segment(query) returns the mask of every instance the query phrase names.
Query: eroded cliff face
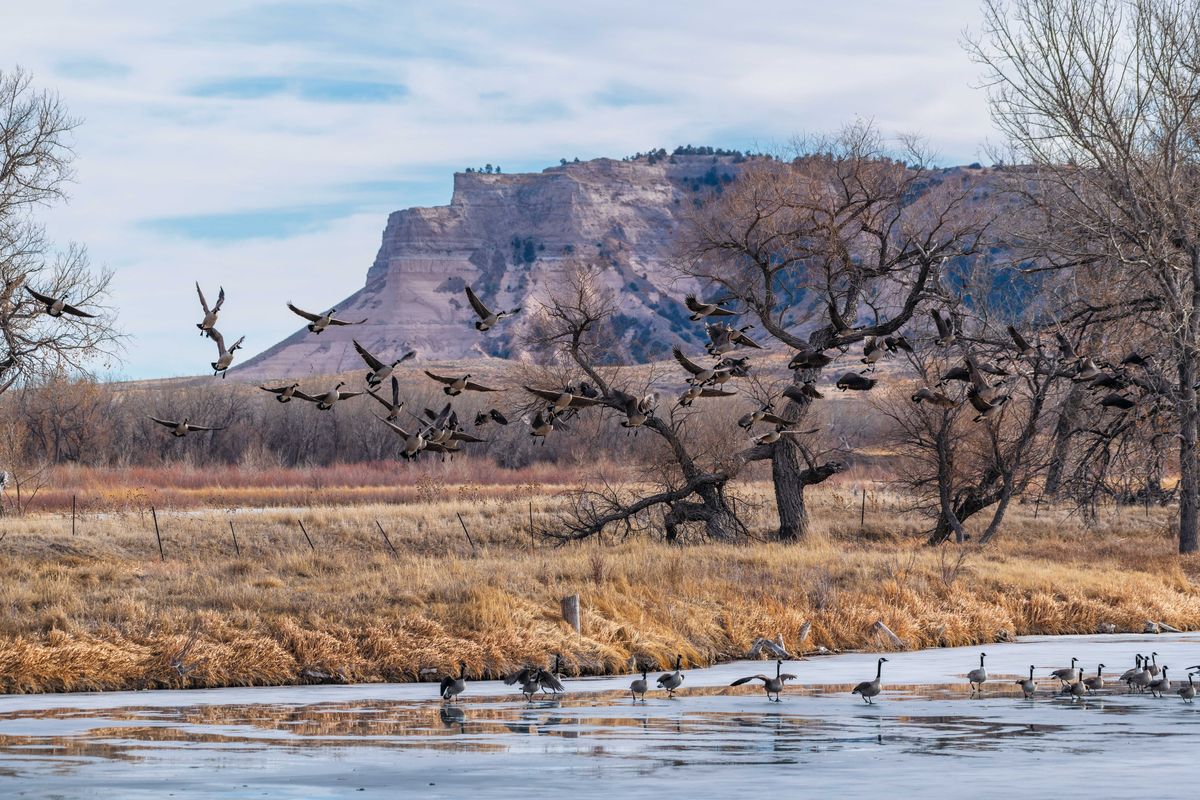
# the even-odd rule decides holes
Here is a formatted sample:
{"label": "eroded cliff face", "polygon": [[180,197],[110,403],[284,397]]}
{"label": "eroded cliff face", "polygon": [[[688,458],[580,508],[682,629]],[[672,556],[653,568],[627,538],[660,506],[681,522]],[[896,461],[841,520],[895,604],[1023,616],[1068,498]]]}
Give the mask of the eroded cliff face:
{"label": "eroded cliff face", "polygon": [[450,205],[407,209],[389,215],[380,249],[363,288],[336,306],[341,317],[369,319],[366,325],[331,329],[316,337],[303,329],[243,364],[238,371],[246,377],[328,374],[356,368],[362,364],[350,341],[355,338],[382,358],[411,347],[424,362],[487,356],[521,357],[519,334],[530,319],[525,313],[485,334],[478,333],[462,288],[469,283],[490,307],[534,309],[538,296],[561,281],[559,274],[574,260],[584,259],[605,265],[604,279],[618,301],[620,340],[610,353],[613,361],[638,362],[663,357],[675,342],[698,342],[703,327],[689,322],[681,300],[694,286],[681,278],[669,265],[681,220],[699,202],[736,177],[739,167],[730,157],[676,156],[671,159],[622,161],[603,159],[566,165],[528,174],[456,173]]}

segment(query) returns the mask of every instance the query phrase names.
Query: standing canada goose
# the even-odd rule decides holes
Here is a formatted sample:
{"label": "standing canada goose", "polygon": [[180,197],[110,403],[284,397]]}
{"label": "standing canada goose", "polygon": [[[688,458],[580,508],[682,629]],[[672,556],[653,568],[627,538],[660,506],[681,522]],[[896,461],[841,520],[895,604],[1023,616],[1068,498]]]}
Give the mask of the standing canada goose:
{"label": "standing canada goose", "polygon": [[1033,697],[1036,691],[1036,684],[1034,680],[1034,675],[1035,665],[1030,665],[1030,672],[1028,678],[1017,680],[1014,683],[1022,688],[1025,700]]}
{"label": "standing canada goose", "polygon": [[700,384],[705,384],[713,380],[719,370],[715,367],[702,367],[691,360],[684,354],[677,345],[672,347],[672,354],[677,361],[691,376],[687,381],[693,385]]}
{"label": "standing canada goose", "polygon": [[341,381],[328,391],[318,395],[311,396],[297,390],[293,392],[293,396],[305,400],[316,403],[318,410],[330,410],[340,400],[348,399],[364,393],[363,391],[341,391],[341,387],[346,385],[346,381]]}
{"label": "standing canada goose", "polygon": [[270,392],[276,395],[275,399],[279,402],[284,403],[290,402],[295,392],[299,386],[299,383],[294,383],[290,385],[274,388],[260,386],[259,388],[265,391]]}
{"label": "standing canada goose", "polygon": [[[786,681],[797,679],[793,674],[781,674],[783,659],[777,659],[777,669],[775,677],[760,674],[739,678],[729,685],[736,686],[755,680],[761,680],[767,697],[768,701],[781,702],[781,696]],[[771,695],[775,695],[774,700]]]}
{"label": "standing canada goose", "polygon": [[796,430],[788,430],[782,425],[777,425],[776,429],[765,434],[753,438],[752,440],[755,445],[765,445],[772,444],[778,441],[785,435],[793,435],[800,436],[813,434],[819,431],[819,428],[802,431]]}
{"label": "standing canada goose", "polygon": [[476,416],[474,422],[475,427],[480,427],[486,424],[491,420],[501,425],[508,425],[508,420],[497,408],[493,408],[486,412],[479,412]]}
{"label": "standing canada goose", "polygon": [[520,307],[507,311],[493,312],[484,305],[469,286],[465,286],[465,293],[472,308],[479,318],[474,324],[475,328],[481,332],[486,332],[496,325],[501,319],[515,315],[521,311]]}
{"label": "standing canada goose", "polygon": [[1149,660],[1143,657],[1142,664],[1142,669],[1131,677],[1128,682],[1131,689],[1135,689],[1140,692],[1144,692],[1151,684],[1154,678],[1148,668],[1149,664]]}
{"label": "standing canada goose", "polygon": [[1012,325],[1007,325],[1007,331],[1014,344],[1017,351],[1017,355],[1021,357],[1027,357],[1033,355],[1035,350]]}
{"label": "standing canada goose", "polygon": [[877,379],[868,378],[856,372],[851,371],[843,374],[837,381],[835,385],[838,390],[843,391],[851,390],[854,391],[868,391],[874,387],[877,383]]}
{"label": "standing canada goose", "polygon": [[699,321],[704,318],[710,316],[718,317],[731,316],[736,316],[738,313],[724,308],[718,303],[706,303],[700,302],[694,294],[690,294],[685,297],[685,304],[688,310],[692,312],[689,318],[692,321]]}
{"label": "standing canada goose", "polygon": [[465,673],[466,667],[465,662],[460,662],[460,673],[458,679],[448,675],[442,679],[440,686],[440,695],[445,701],[453,702],[458,695],[462,694],[466,687],[466,680]]}
{"label": "standing canada goose", "polygon": [[399,397],[399,383],[397,377],[393,375],[391,378],[391,402],[382,397],[374,390],[368,390],[368,394],[388,410],[386,417],[386,421],[394,421],[398,419],[400,413],[404,406],[404,402]]}
{"label": "standing canada goose", "polygon": [[1057,678],[1065,685],[1078,680],[1081,678],[1081,671],[1075,667],[1079,659],[1072,657],[1070,668],[1060,668],[1052,671],[1051,676]]}
{"label": "standing canada goose", "polygon": [[223,379],[227,370],[231,365],[234,358],[234,352],[242,347],[245,337],[243,336],[227,349],[223,337],[217,329],[211,328],[207,333],[214,341],[218,349],[218,359],[210,363],[215,375],[220,374]]}
{"label": "standing canada goose", "polygon": [[1061,693],[1070,695],[1072,698],[1072,702],[1076,702],[1088,694],[1088,689],[1081,680],[1074,680],[1061,689]]}
{"label": "standing canada goose", "polygon": [[789,362],[788,368],[793,370],[804,369],[819,369],[833,362],[834,358],[819,350],[813,350],[805,349],[797,352]]}
{"label": "standing canada goose", "polygon": [[648,689],[648,669],[644,665],[641,669],[641,678],[633,680],[630,685],[631,695],[635,704],[639,699],[639,695],[642,702],[645,702],[645,696]]}
{"label": "standing canada goose", "polygon": [[541,689],[538,678],[541,668],[527,665],[521,669],[504,677],[503,682],[508,685],[520,684],[520,690],[527,702],[532,702],[533,696]]}
{"label": "standing canada goose", "polygon": [[1144,662],[1144,669],[1152,676],[1158,677],[1161,668],[1156,663],[1157,656],[1157,652],[1152,652],[1148,664]]}
{"label": "standing canada goose", "polygon": [[371,370],[366,377],[367,384],[372,387],[378,386],[392,374],[396,366],[416,356],[416,351],[409,351],[388,365],[370,353],[356,340],[352,340],[353,345],[366,364]]}
{"label": "standing canada goose", "polygon": [[1161,677],[1152,680],[1148,686],[1153,696],[1161,698],[1165,693],[1171,691],[1172,685],[1167,674],[1169,668],[1164,664],[1161,668]]}
{"label": "standing canada goose", "polygon": [[1118,680],[1126,684],[1129,691],[1134,690],[1131,681],[1133,676],[1142,671],[1142,666],[1143,656],[1139,654],[1135,654],[1135,667],[1128,669],[1122,674]]}
{"label": "standing canada goose", "polygon": [[1093,694],[1104,687],[1103,670],[1107,667],[1102,663],[1098,665],[1097,671],[1095,676],[1087,677],[1082,681],[1089,693]]}
{"label": "standing canada goose", "polygon": [[569,390],[559,390],[541,389],[528,386],[523,386],[525,390],[538,397],[549,402],[549,407],[556,416],[570,408],[592,407],[600,403],[599,399],[589,398],[574,394]]}
{"label": "standing canada goose", "polygon": [[45,295],[25,286],[26,291],[44,306],[45,313],[52,317],[61,317],[64,313],[83,318],[93,318],[97,315],[84,312],[71,305],[67,304],[65,298],[55,298]]}
{"label": "standing canada goose", "polygon": [[402,452],[402,456],[407,459],[412,459],[428,446],[428,442],[422,432],[418,430],[411,433],[385,418],[376,416],[377,418],[384,422],[394,433],[402,438],[404,442],[404,448]]}
{"label": "standing canada goose", "polygon": [[198,282],[196,282],[196,288],[199,298],[200,303],[204,312],[204,316],[201,323],[198,323],[196,327],[200,330],[201,335],[207,335],[214,327],[225,298],[224,288],[220,286],[218,299],[215,305],[210,309]]}
{"label": "standing canada goose", "polygon": [[1187,703],[1192,703],[1196,694],[1196,689],[1194,681],[1195,672],[1188,672],[1188,684],[1179,689],[1178,693],[1182,700]]}
{"label": "standing canada goose", "polygon": [[458,396],[464,391],[494,392],[499,390],[486,387],[470,381],[470,374],[454,377],[437,375],[426,370],[425,374],[432,379],[443,384],[443,391],[449,396]]}
{"label": "standing canada goose", "polygon": [[190,424],[187,417],[178,422],[161,419],[150,416],[151,420],[170,429],[173,436],[177,438],[181,438],[194,431],[212,431],[223,430],[223,427],[203,426]]}
{"label": "standing canada goose", "polygon": [[984,660],[987,654],[981,652],[980,657],[980,668],[974,669],[967,673],[967,678],[970,684],[972,694],[976,694],[980,693],[982,685],[987,681],[988,675],[984,666]]}
{"label": "standing canada goose", "polygon": [[682,656],[677,654],[675,664],[675,671],[670,673],[665,673],[659,676],[656,682],[658,686],[666,690],[669,698],[674,698],[676,689],[680,687],[684,680],[684,675],[681,671],[681,666]]}
{"label": "standing canada goose", "polygon": [[923,402],[927,402],[940,407],[947,408],[952,408],[958,405],[943,392],[936,391],[927,387],[920,387],[910,398],[912,402],[919,404]]}
{"label": "standing canada goose", "polygon": [[938,309],[931,309],[930,314],[935,324],[937,335],[935,342],[938,346],[948,346],[954,343],[957,337],[955,332],[952,318],[948,316],[944,317]]}
{"label": "standing canada goose", "polygon": [[683,407],[690,407],[696,398],[707,398],[735,396],[738,392],[716,389],[702,386],[698,384],[692,384],[680,397],[677,404]]}
{"label": "standing canada goose", "polygon": [[889,660],[885,657],[880,657],[877,662],[877,673],[874,681],[865,681],[856,685],[852,691],[852,694],[860,695],[866,704],[873,704],[872,698],[879,695],[882,690],[881,677],[882,663]]}
{"label": "standing canada goose", "polygon": [[302,310],[289,301],[286,306],[294,313],[311,322],[306,327],[312,333],[319,334],[331,326],[343,326],[363,324],[368,320],[349,321],[335,318],[336,308],[332,308],[323,314],[316,314]]}

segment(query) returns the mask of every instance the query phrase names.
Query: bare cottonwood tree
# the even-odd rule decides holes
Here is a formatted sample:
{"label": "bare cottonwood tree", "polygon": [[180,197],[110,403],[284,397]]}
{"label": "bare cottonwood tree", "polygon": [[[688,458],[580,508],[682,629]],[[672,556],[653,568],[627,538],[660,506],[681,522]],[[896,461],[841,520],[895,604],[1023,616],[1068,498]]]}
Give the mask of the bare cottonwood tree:
{"label": "bare cottonwood tree", "polygon": [[1200,464],[1197,451],[1199,416],[1196,387],[1200,376],[1200,2],[1186,0],[985,0],[983,30],[965,41],[968,51],[984,67],[994,119],[1011,147],[1011,159],[1033,165],[1018,174],[1021,194],[1044,213],[1047,224],[1030,236],[1055,266],[1071,269],[1100,261],[1114,265],[1127,302],[1140,305],[1142,318],[1161,327],[1175,373],[1172,395],[1179,435],[1180,503],[1179,552],[1195,552],[1200,546]]}
{"label": "bare cottonwood tree", "polygon": [[[74,244],[56,252],[36,216],[36,209],[65,200],[65,185],[72,179],[70,134],[78,124],[55,94],[34,88],[30,75],[20,69],[0,73],[0,338],[0,394],[19,382],[40,381],[68,371],[83,372],[94,360],[114,356],[119,338],[101,304],[106,297],[111,275],[106,271],[92,271],[85,248]],[[25,289],[29,288],[98,314],[89,320],[69,315],[51,319]]]}
{"label": "bare cottonwood tree", "polygon": [[[898,154],[889,153],[876,129],[858,122],[831,139],[808,142],[792,161],[755,161],[720,196],[696,214],[684,236],[681,270],[718,299],[733,300],[776,341],[802,353],[842,352],[868,338],[899,334],[932,297],[941,292],[942,267],[948,259],[963,259],[975,253],[986,225],[978,219],[973,178],[962,172],[952,180],[928,165],[929,159],[915,140],[904,140]],[[817,463],[800,439],[786,437],[752,456],[771,460],[779,518],[778,539],[803,539],[808,527],[804,488],[826,480],[844,467],[839,460]],[[781,416],[802,426],[812,400],[806,394],[791,392]],[[819,379],[825,365],[798,364],[791,381],[796,388]]]}

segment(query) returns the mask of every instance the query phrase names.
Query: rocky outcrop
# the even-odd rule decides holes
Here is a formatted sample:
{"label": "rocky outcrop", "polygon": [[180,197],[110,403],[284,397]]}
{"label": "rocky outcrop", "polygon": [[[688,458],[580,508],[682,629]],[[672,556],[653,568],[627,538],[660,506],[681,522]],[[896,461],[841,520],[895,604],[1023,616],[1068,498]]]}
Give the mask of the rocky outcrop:
{"label": "rocky outcrop", "polygon": [[741,160],[726,156],[674,156],[660,159],[598,160],[568,164],[529,174],[456,173],[450,205],[407,209],[390,214],[380,249],[361,290],[336,305],[340,316],[369,319],[367,325],[330,329],[316,337],[303,329],[241,365],[238,372],[247,377],[334,373],[361,366],[350,340],[355,338],[380,356],[409,348],[417,350],[421,361],[439,361],[483,356],[518,357],[519,333],[528,321],[519,317],[482,336],[473,327],[474,318],[462,291],[467,283],[491,306],[532,308],[539,294],[571,260],[584,258],[606,265],[605,280],[619,299],[619,342],[610,355],[614,361],[645,361],[664,356],[675,341],[696,341],[701,327],[688,322],[680,299],[692,286],[670,267],[674,240],[684,214],[736,177]]}

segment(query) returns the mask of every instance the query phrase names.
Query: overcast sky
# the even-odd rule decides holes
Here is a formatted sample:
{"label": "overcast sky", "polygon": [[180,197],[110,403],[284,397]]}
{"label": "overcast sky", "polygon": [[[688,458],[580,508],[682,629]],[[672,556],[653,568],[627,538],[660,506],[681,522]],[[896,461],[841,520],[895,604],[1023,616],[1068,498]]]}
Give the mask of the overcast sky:
{"label": "overcast sky", "polygon": [[873,118],[884,132],[919,132],[929,139],[945,165],[979,160],[991,129],[977,71],[957,44],[964,29],[978,24],[978,8],[971,0],[720,2],[657,3],[631,2],[267,2],[237,0],[179,3],[160,0],[39,0],[5,12],[0,27],[0,69],[27,68],[39,86],[55,90],[84,122],[76,134],[78,180],[67,206],[45,214],[52,239],[86,243],[95,262],[116,270],[115,301],[129,339],[121,377],[196,374],[214,355],[192,326],[200,318],[192,282],[226,287],[229,297],[222,327],[247,336],[247,353],[259,352],[299,327],[283,302],[323,309],[362,286],[389,210],[449,202],[452,171],[490,162],[509,172],[542,169],[564,158],[614,157],[686,143],[767,150],[798,133],[829,131],[857,115]]}

